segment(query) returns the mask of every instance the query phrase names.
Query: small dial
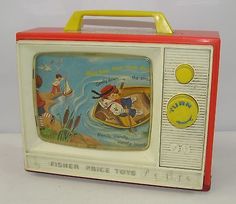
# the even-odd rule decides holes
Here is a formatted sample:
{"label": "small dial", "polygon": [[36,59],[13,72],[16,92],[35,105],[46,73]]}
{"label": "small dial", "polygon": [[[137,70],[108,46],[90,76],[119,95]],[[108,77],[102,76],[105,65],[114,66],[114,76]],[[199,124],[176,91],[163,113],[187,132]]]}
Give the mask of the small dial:
{"label": "small dial", "polygon": [[195,122],[197,118],[199,110],[198,104],[194,98],[189,95],[185,94],[180,94],[175,96],[170,99],[167,105],[167,117],[169,121],[174,127],[179,128],[186,128],[192,126]]}
{"label": "small dial", "polygon": [[182,84],[187,84],[193,79],[194,75],[194,70],[192,66],[188,64],[182,64],[178,66],[175,71],[175,75],[178,82]]}

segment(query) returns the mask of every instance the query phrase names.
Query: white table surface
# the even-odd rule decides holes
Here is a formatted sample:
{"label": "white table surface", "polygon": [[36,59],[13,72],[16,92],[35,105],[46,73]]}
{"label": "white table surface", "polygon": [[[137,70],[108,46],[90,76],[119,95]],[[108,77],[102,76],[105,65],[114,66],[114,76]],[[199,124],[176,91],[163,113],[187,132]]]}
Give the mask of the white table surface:
{"label": "white table surface", "polygon": [[22,143],[20,134],[0,134],[0,204],[41,204],[54,203],[58,204],[75,203],[81,204],[86,203],[100,204],[101,203],[106,204],[107,203],[111,204],[122,203],[132,204],[133,203],[138,204],[155,203],[159,204],[172,203],[178,204],[209,203],[232,204],[236,203],[236,132],[217,132],[215,138],[214,151],[212,187],[209,192],[202,192],[182,190],[138,185],[117,183],[69,177],[26,172],[23,167],[23,156]]}

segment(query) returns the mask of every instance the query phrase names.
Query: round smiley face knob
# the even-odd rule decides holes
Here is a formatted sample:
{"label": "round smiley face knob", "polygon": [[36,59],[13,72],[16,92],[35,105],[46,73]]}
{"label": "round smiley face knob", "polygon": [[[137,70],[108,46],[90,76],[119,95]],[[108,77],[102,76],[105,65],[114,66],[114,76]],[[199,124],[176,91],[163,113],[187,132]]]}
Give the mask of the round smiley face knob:
{"label": "round smiley face knob", "polygon": [[170,99],[167,105],[167,117],[169,121],[174,127],[179,128],[185,128],[189,127],[194,124],[196,120],[198,115],[199,109],[198,105],[195,99],[189,95],[185,94],[180,94],[175,96]]}

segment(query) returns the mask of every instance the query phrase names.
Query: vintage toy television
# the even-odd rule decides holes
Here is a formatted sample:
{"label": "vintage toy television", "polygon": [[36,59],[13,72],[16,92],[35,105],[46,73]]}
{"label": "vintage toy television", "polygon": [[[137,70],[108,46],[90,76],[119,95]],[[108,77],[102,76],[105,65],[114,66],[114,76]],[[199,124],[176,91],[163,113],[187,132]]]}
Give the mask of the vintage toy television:
{"label": "vintage toy television", "polygon": [[[173,31],[162,13],[158,12],[126,11],[80,11],[74,13],[65,28],[38,28],[16,33],[20,87],[22,122],[22,133],[24,141],[25,157],[25,170],[123,182],[200,190],[209,190],[211,181],[212,146],[213,142],[220,46],[220,39],[217,32],[195,31]],[[154,17],[157,31],[153,33],[142,33],[141,27],[137,33],[116,32],[110,33],[98,30],[90,31],[81,31],[81,23],[84,16],[101,16]]]}

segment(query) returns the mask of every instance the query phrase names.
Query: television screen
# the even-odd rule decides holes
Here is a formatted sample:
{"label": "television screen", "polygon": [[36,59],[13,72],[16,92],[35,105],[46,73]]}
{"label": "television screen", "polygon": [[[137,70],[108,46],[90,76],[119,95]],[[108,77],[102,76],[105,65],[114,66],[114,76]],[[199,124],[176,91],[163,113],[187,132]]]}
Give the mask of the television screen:
{"label": "television screen", "polygon": [[152,95],[152,66],[151,61],[148,57],[131,55],[100,53],[42,53],[35,56],[34,71],[34,94],[36,121],[39,135],[41,139],[47,142],[78,147],[102,149],[127,150],[144,150],[148,148],[150,139]]}

